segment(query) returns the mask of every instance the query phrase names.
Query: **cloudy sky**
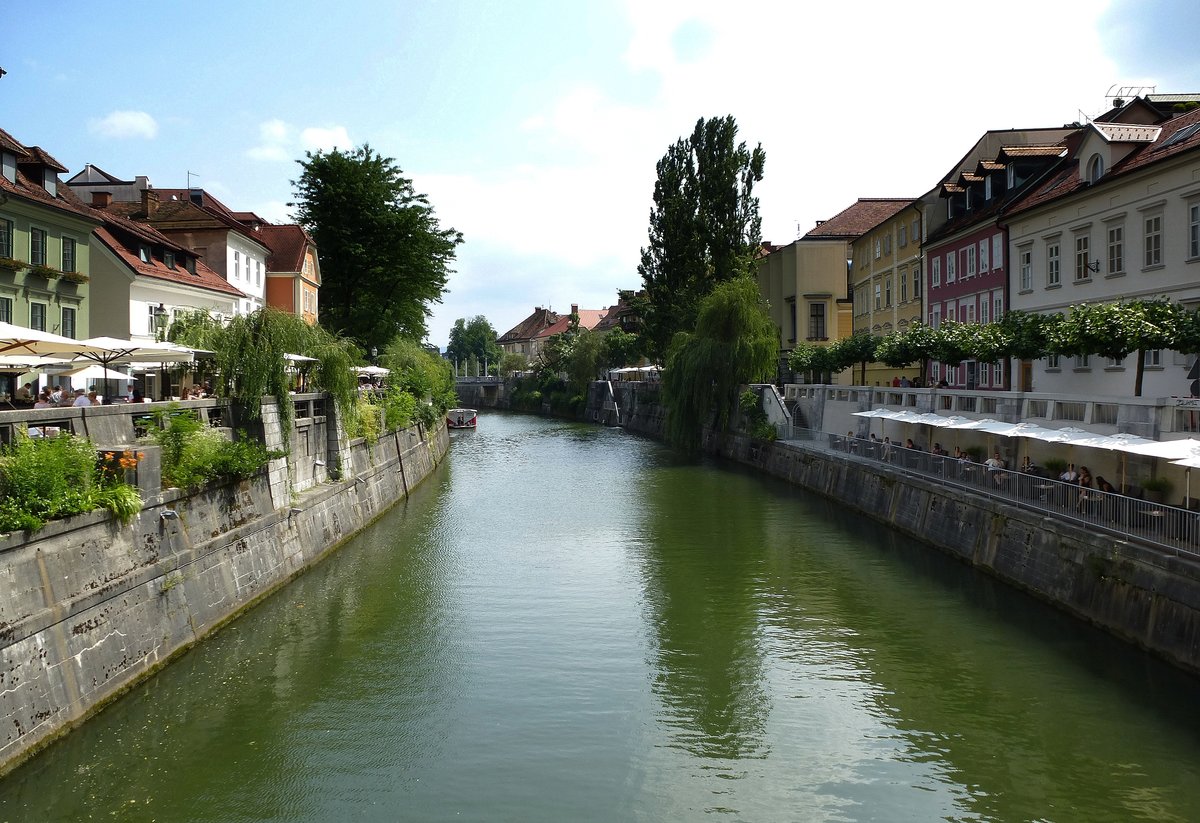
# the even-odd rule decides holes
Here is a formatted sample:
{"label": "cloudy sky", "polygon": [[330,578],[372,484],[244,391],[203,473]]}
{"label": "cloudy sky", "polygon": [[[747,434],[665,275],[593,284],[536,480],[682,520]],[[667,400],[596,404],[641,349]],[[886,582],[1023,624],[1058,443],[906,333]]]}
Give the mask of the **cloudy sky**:
{"label": "cloudy sky", "polygon": [[747,143],[762,143],[768,160],[760,194],[764,238],[784,243],[861,197],[917,196],[933,186],[985,129],[1056,126],[1100,113],[1113,86],[1156,86],[1159,92],[1200,92],[1200,5],[1191,0],[1018,0],[1003,5],[954,2],[821,3],[688,0],[541,0],[426,2],[407,0],[208,0],[204,2],[59,0],[22,7],[21,22],[0,32],[0,125],[26,144],[41,145],[74,173],[88,162],[126,180],[143,173],[158,187],[203,186],[231,206],[286,222],[298,160],[308,151],[367,144],[395,160],[429,197],[441,221],[466,236],[447,293],[430,320],[430,341],[444,347],[454,319],[483,313],[502,334],[537,306],[601,308],[616,301],[616,289],[638,287],[637,262],[646,234],[657,159],[701,117],[733,114]]}

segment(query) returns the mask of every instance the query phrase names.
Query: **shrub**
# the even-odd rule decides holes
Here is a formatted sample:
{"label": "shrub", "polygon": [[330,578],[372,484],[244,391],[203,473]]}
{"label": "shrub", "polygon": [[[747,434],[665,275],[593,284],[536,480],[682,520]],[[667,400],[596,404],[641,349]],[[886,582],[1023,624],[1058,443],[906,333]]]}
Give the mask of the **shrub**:
{"label": "shrub", "polygon": [[137,489],[124,483],[115,483],[101,486],[97,489],[94,500],[96,507],[107,509],[121,524],[128,524],[134,519],[142,507],[142,500]]}
{"label": "shrub", "polygon": [[166,426],[151,433],[152,437],[162,449],[162,471],[164,484],[180,488],[194,488],[216,479],[246,479],[254,474],[271,459],[283,456],[283,452],[270,451],[262,444],[240,431],[234,441],[229,441],[218,430],[206,428],[193,414],[168,411],[162,419]]}
{"label": "shrub", "polygon": [[412,423],[417,407],[416,399],[410,394],[395,387],[389,387],[383,398],[383,406],[385,423],[388,430],[394,430],[406,428]]}

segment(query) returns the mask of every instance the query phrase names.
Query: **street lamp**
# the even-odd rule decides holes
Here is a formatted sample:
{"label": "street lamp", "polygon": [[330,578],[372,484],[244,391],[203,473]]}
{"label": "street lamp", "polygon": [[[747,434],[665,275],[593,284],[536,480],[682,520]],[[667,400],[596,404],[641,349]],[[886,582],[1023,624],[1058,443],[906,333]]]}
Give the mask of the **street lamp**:
{"label": "street lamp", "polygon": [[165,334],[167,326],[168,314],[163,303],[160,303],[153,311],[154,322],[156,333],[156,342],[162,342],[165,338]]}

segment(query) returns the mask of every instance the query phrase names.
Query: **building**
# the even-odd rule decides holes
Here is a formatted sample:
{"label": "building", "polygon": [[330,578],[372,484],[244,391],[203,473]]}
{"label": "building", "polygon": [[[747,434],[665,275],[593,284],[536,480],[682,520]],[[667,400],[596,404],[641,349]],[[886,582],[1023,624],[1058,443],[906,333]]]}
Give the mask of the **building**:
{"label": "building", "polygon": [[[1012,307],[1026,311],[1042,313],[1066,312],[1075,304],[1138,299],[1168,299],[1192,308],[1200,307],[1200,109],[1184,107],[1182,113],[1161,103],[1177,96],[1155,94],[1152,99],[1138,98],[1087,124],[1071,139],[1054,171],[1005,212],[1010,247],[1015,259]],[[1019,380],[1025,390],[1083,395],[1133,395],[1137,365],[1134,353],[1119,362],[1090,356],[1067,358],[1053,357],[1021,364]],[[1145,352],[1143,396],[1168,397],[1190,394],[1188,374],[1196,355],[1167,351]]]}
{"label": "building", "polygon": [[607,309],[595,310],[579,309],[577,304],[572,304],[570,314],[565,316],[559,316],[555,322],[537,332],[529,342],[529,352],[528,357],[532,363],[546,348],[549,339],[555,335],[569,331],[574,318],[578,318],[578,329],[594,330],[605,316]]}
{"label": "building", "polygon": [[[910,200],[905,206],[896,201],[899,209],[852,242],[851,265],[853,311],[853,333],[865,333],[880,336],[903,332],[913,323],[923,321],[921,263],[922,201]],[[885,385],[896,377],[918,378],[920,368],[914,367],[899,370],[876,363],[867,366],[865,385]]]}
{"label": "building", "polygon": [[299,225],[276,225],[267,223],[254,216],[256,222],[256,236],[271,250],[267,260],[267,274],[265,296],[267,305],[301,317],[310,325],[318,322],[318,299],[321,282],[319,259],[316,247],[308,233]]}
{"label": "building", "polygon": [[[789,353],[801,342],[824,345],[848,336],[853,332],[853,309],[851,298],[849,266],[852,244],[871,229],[912,203],[912,199],[881,199],[863,198],[831,219],[822,222],[796,241],[781,247],[764,244],[765,255],[759,258],[756,272],[760,293],[767,302],[771,319],[779,331],[780,381],[785,383],[796,382],[788,364]],[[842,377],[849,382],[851,376],[848,370]]]}
{"label": "building", "polygon": [[[928,325],[937,327],[944,321],[985,324],[1001,317],[1009,309],[1007,238],[1000,218],[1004,207],[1039,181],[1065,152],[1064,140],[1075,130],[1068,128],[991,131],[985,133],[942,179],[936,189],[941,213],[928,216],[923,254],[926,288],[926,316]],[[1009,388],[1008,370],[1001,364],[968,361],[955,365],[932,362],[927,380],[931,386],[944,381],[950,388]]]}
{"label": "building", "polygon": [[557,313],[547,308],[535,307],[534,311],[517,325],[499,337],[497,341],[505,353],[521,354],[531,361],[534,357],[533,346],[533,341],[540,333],[560,320],[561,316]]}
{"label": "building", "polygon": [[[40,147],[24,145],[0,129],[0,321],[80,339],[92,336],[89,321],[92,232],[101,222],[57,177],[67,170]],[[11,392],[16,374],[0,374],[0,392]]]}

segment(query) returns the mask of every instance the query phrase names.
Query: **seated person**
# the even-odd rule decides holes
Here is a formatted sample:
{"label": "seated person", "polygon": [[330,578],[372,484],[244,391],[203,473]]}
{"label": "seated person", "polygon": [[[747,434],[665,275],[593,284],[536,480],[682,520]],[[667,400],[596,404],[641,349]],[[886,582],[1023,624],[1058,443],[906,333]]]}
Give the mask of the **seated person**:
{"label": "seated person", "polygon": [[87,396],[85,389],[81,388],[74,389],[74,399],[71,405],[77,407],[89,406],[93,405],[91,401]]}

